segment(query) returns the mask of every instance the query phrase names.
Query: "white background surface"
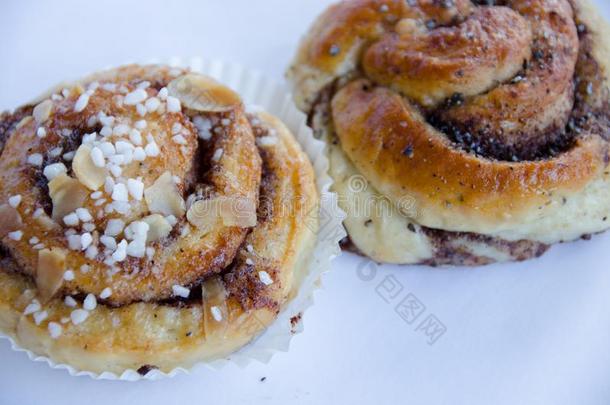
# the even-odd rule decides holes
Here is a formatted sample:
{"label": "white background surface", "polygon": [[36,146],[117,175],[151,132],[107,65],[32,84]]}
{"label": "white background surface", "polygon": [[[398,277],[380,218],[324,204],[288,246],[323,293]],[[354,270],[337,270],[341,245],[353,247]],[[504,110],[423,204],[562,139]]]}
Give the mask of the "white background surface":
{"label": "white background surface", "polygon": [[[269,365],[254,364],[242,370],[232,365],[219,372],[197,369],[190,375],[152,383],[97,382],[86,378],[74,378],[11,351],[6,341],[0,341],[0,405],[61,404],[261,403],[502,404],[610,404],[610,233],[587,241],[555,247],[544,258],[524,264],[497,265],[481,269],[436,269],[375,266],[358,257],[347,254],[335,262],[335,270],[324,279],[325,288],[316,295],[316,304],[305,316],[305,333],[294,337],[290,352],[277,355]],[[15,107],[61,79],[72,78],[103,67],[160,56],[202,56],[245,64],[280,80],[300,37],[313,19],[331,0],[212,0],[187,2],[65,1],[2,1],[0,10],[0,109]],[[410,292],[426,306],[425,312],[410,326],[393,309]],[[417,326],[429,315],[434,315],[446,326],[447,332],[433,345]],[[377,290],[393,281],[401,293],[387,304]],[[605,0],[598,0],[607,19],[610,15],[610,4]]]}

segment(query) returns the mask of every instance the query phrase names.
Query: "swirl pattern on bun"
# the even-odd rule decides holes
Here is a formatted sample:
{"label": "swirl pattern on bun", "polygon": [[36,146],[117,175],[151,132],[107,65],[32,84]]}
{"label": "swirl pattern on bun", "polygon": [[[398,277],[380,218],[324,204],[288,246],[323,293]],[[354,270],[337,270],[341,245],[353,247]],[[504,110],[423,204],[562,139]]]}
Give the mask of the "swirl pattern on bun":
{"label": "swirl pattern on bun", "polygon": [[[381,262],[478,265],[498,261],[523,260],[542,254],[550,244],[572,240],[608,229],[610,202],[608,183],[608,139],[610,135],[608,29],[586,0],[411,1],[351,0],[332,5],[318,20],[303,42],[289,73],[300,108],[309,113],[313,129],[330,143],[331,170],[344,208],[348,211],[347,227],[352,247]],[[370,184],[365,191],[349,188],[349,178],[363,175]],[[408,216],[401,208],[405,200],[412,201]]]}
{"label": "swirl pattern on bun", "polygon": [[247,113],[239,95],[206,76],[171,67],[130,65],[92,75],[77,82],[59,86],[28,105],[1,117],[0,194],[1,247],[0,271],[0,329],[14,338],[22,347],[83,370],[98,372],[159,368],[164,371],[225,357],[261,334],[295,293],[315,240],[318,201],[312,166],[288,130],[279,120],[263,112]]}

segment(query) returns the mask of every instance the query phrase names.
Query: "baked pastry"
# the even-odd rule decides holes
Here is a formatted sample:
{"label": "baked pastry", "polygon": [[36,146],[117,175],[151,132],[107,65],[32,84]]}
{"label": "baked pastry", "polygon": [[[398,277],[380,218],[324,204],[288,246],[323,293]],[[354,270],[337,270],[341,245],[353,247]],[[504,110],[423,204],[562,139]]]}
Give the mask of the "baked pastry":
{"label": "baked pastry", "polygon": [[23,348],[84,371],[121,373],[129,368],[144,373],[154,368],[164,371],[223,358],[245,345],[269,326],[289,300],[293,298],[306,271],[316,239],[318,196],[311,164],[287,128],[279,120],[265,113],[248,113],[238,95],[208,77],[175,67],[130,65],[95,74],[72,84],[62,84],[28,105],[0,117],[0,223],[0,331],[14,339]]}
{"label": "baked pastry", "polygon": [[294,85],[297,105],[309,114],[311,127],[330,144],[331,172],[341,207],[349,213],[345,224],[354,249],[380,262],[438,265],[479,265],[500,261],[523,260],[541,255],[551,244],[578,239],[609,228],[610,202],[608,145],[610,117],[608,90],[610,62],[609,29],[587,0],[408,0],[349,0],[333,5],[322,15],[305,38],[287,75]]}

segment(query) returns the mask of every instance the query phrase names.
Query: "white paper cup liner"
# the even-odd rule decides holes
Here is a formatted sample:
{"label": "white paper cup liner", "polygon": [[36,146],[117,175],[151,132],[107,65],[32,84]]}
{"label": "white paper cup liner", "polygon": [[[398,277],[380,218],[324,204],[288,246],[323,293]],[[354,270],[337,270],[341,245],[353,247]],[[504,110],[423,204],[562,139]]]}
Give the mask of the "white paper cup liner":
{"label": "white paper cup liner", "polygon": [[[32,361],[45,362],[52,368],[67,370],[71,376],[88,376],[94,379],[131,381],[146,380],[156,380],[188,372],[199,367],[218,369],[229,363],[244,367],[254,360],[267,364],[276,352],[288,351],[292,336],[303,331],[301,316],[313,303],[313,293],[320,285],[320,276],[331,269],[331,262],[340,252],[339,241],[346,236],[342,223],[345,213],[337,206],[337,195],[329,191],[332,181],[328,173],[329,163],[327,157],[325,143],[314,138],[312,131],[307,125],[306,116],[295,106],[287,86],[267,78],[259,72],[246,69],[238,65],[224,63],[217,60],[207,60],[198,57],[185,59],[175,57],[168,59],[153,59],[139,63],[157,63],[180,67],[187,67],[194,71],[208,75],[236,91],[242,98],[249,108],[260,108],[274,115],[284,122],[296,138],[309,158],[316,174],[317,187],[320,194],[320,227],[315,248],[305,276],[301,284],[296,297],[290,301],[272,324],[259,336],[247,345],[227,358],[209,363],[200,363],[191,369],[177,368],[167,373],[157,370],[152,370],[144,376],[133,370],[127,370],[120,375],[110,372],[96,373],[78,370],[70,365],[57,363],[50,359],[19,347],[12,338],[0,334],[0,337],[8,339],[15,351],[25,352]],[[299,319],[296,323],[292,319]]]}

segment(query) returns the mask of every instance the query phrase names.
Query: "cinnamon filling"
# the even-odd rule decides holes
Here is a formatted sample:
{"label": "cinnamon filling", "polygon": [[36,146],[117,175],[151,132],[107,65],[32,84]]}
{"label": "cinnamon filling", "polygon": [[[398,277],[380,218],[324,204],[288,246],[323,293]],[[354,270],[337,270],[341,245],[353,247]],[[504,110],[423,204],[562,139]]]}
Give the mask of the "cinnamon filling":
{"label": "cinnamon filling", "polygon": [[[603,85],[605,78],[597,62],[591,53],[593,40],[587,26],[577,22],[580,44],[573,82],[574,90],[572,111],[558,121],[565,125],[552,125],[541,132],[527,133],[517,133],[513,139],[502,138],[491,132],[472,130],[473,122],[448,122],[443,120],[443,113],[454,106],[463,104],[465,100],[462,95],[456,94],[445,102],[441,108],[429,111],[427,117],[430,124],[443,133],[459,147],[473,154],[502,161],[532,161],[556,157],[574,146],[576,139],[583,133],[595,133],[607,140],[610,135],[610,107],[608,101],[608,89]],[[510,81],[515,83],[525,79],[525,73],[520,73]],[[532,62],[545,64],[543,55],[538,55],[540,60]]]}
{"label": "cinnamon filling", "polygon": [[513,260],[518,261],[523,261],[538,257],[544,254],[551,246],[533,241],[524,240],[516,241],[507,241],[502,239],[480,234],[461,232],[452,232],[422,227],[421,229],[430,240],[434,246],[435,252],[434,258],[425,261],[421,264],[433,266],[455,265],[468,266],[479,266],[493,263],[495,260],[482,256],[478,256],[459,246],[456,246],[453,242],[458,239],[467,240],[472,243],[481,243],[492,247],[498,251],[504,253]]}
{"label": "cinnamon filling", "polygon": [[[519,261],[523,261],[542,256],[551,247],[545,244],[526,240],[514,241],[508,241],[480,234],[460,232],[453,232],[423,227],[421,227],[422,232],[428,237],[434,247],[435,253],[433,258],[424,261],[418,264],[435,267],[449,265],[456,266],[480,266],[494,263],[495,260],[482,256],[478,256],[472,253],[463,247],[456,246],[454,242],[459,239],[492,246],[496,250],[505,254],[513,260]],[[348,236],[341,241],[341,249],[363,256],[365,256],[354,244],[349,236]],[[409,231],[416,232],[414,225],[410,224]]]}
{"label": "cinnamon filling", "polygon": [[[277,270],[272,263],[259,263],[255,266],[247,263],[242,263],[234,266],[222,276],[227,292],[233,297],[246,309],[259,309],[265,307],[279,311],[278,303],[270,299],[264,292],[266,285],[260,280],[259,273],[262,269],[269,274],[275,274]],[[274,201],[276,197],[276,186],[277,178],[272,164],[273,160],[271,154],[264,148],[259,148],[263,163],[263,172],[260,186],[258,214],[259,226],[270,220],[274,217]],[[250,115],[249,119],[255,135],[259,139],[269,135],[269,128],[261,124],[257,117]],[[242,249],[248,248],[243,245]]]}

